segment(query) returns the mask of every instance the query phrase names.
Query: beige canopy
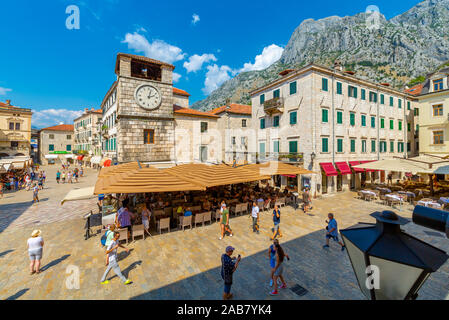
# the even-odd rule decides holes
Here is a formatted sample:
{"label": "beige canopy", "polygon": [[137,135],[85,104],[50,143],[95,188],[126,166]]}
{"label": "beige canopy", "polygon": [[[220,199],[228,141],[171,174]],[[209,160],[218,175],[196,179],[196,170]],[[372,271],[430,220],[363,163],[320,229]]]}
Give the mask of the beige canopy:
{"label": "beige canopy", "polygon": [[81,200],[91,199],[96,197],[94,194],[94,187],[86,187],[88,188],[75,189],[70,191],[64,198],[61,202],[61,205],[68,201],[72,201]]}
{"label": "beige canopy", "polygon": [[316,172],[310,171],[305,169],[281,162],[275,161],[265,162],[267,163],[257,164],[252,164],[241,167],[247,169],[259,172],[260,174],[267,175],[295,175],[312,174],[316,174]]}

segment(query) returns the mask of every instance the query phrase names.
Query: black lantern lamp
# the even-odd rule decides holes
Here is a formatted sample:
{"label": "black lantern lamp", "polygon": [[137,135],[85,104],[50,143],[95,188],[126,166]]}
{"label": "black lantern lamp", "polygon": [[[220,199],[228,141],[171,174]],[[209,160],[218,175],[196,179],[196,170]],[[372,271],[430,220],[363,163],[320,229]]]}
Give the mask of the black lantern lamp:
{"label": "black lantern lamp", "polygon": [[360,224],[340,231],[360,288],[366,297],[373,300],[412,300],[417,298],[417,293],[430,274],[438,270],[440,266],[444,264],[449,257],[445,252],[403,232],[400,226],[410,222],[391,211],[373,212],[371,216],[377,220],[376,224]]}

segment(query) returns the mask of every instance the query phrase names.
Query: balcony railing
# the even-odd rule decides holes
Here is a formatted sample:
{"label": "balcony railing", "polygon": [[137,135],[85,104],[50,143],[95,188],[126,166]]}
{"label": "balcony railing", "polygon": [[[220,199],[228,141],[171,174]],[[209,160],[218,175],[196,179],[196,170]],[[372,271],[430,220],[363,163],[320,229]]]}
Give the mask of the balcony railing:
{"label": "balcony railing", "polygon": [[267,113],[283,112],[284,106],[284,99],[279,97],[275,98],[273,98],[264,102],[264,111]]}

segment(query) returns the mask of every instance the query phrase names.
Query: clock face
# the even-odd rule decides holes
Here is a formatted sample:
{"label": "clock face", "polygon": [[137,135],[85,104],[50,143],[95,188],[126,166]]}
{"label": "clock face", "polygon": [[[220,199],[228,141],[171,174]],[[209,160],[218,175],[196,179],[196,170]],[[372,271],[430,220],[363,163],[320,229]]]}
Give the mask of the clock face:
{"label": "clock face", "polygon": [[135,100],[142,108],[151,110],[156,109],[160,106],[161,102],[161,96],[160,92],[156,87],[149,85],[142,85],[136,89],[135,96]]}

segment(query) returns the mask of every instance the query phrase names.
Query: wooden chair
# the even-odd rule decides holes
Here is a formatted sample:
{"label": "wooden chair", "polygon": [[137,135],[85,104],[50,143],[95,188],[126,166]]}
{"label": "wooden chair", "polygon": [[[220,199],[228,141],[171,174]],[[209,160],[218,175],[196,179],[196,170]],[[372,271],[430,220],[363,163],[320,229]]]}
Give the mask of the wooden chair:
{"label": "wooden chair", "polygon": [[138,225],[133,225],[132,228],[132,240],[135,241],[135,237],[142,236],[145,241],[145,232],[143,223]]}
{"label": "wooden chair", "polygon": [[168,229],[168,232],[170,232],[170,218],[162,218],[157,221],[157,229],[161,235],[161,231],[164,229]]}
{"label": "wooden chair", "polygon": [[120,229],[116,230],[120,233],[120,240],[118,241],[126,241],[126,244],[128,244],[128,229],[126,228],[122,228],[124,229]]}
{"label": "wooden chair", "polygon": [[204,225],[204,213],[197,213],[194,218],[194,225],[196,228],[197,224],[202,223],[200,224]]}
{"label": "wooden chair", "polygon": [[211,211],[209,211],[202,214],[204,215],[203,218],[203,225],[207,222],[209,222],[210,225],[212,222]]}
{"label": "wooden chair", "polygon": [[179,219],[179,226],[184,232],[184,228],[188,226],[191,228],[192,228],[192,216],[184,217],[186,216],[180,216]]}

